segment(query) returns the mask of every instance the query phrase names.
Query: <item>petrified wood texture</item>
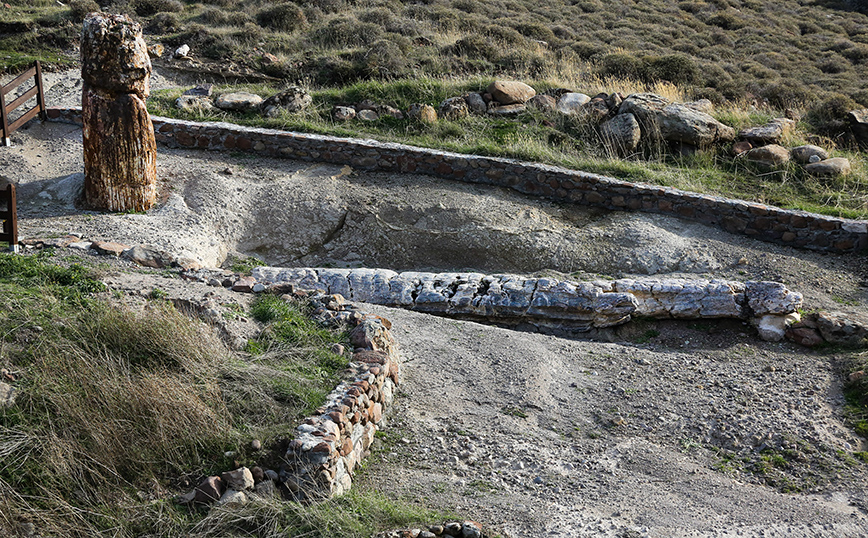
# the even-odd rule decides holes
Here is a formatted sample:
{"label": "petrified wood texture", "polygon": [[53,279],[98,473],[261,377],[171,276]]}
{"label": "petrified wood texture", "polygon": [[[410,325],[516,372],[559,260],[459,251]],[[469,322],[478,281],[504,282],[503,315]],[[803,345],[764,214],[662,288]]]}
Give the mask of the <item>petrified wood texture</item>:
{"label": "petrified wood texture", "polygon": [[81,46],[83,87],[82,108],[85,179],[85,203],[92,208],[113,211],[145,211],[154,204],[156,196],[156,145],[153,127],[144,100],[148,95],[151,66],[139,26],[125,16],[96,13],[88,16],[84,23]]}

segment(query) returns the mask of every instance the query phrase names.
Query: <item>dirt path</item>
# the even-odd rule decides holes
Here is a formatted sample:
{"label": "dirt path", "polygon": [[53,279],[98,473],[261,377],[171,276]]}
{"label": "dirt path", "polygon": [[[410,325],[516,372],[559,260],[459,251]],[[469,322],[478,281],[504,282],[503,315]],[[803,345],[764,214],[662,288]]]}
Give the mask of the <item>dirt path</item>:
{"label": "dirt path", "polygon": [[[841,449],[857,441],[841,422],[838,410],[840,388],[832,357],[823,357],[784,345],[758,344],[734,327],[722,327],[711,343],[684,344],[684,348],[571,340],[508,330],[381,307],[369,307],[392,320],[406,366],[389,436],[365,480],[388,493],[473,515],[511,537],[542,536],[787,536],[866,536],[868,521],[865,466],[824,463],[835,467],[825,485],[809,486],[812,467],[823,463],[794,464],[776,477],[816,493],[787,494],[757,483],[762,477],[729,462],[707,447],[725,444],[713,433],[729,422],[731,434],[745,444],[758,433],[789,436],[794,446],[807,439]],[[685,338],[696,338],[701,331],[674,324],[667,328]],[[803,397],[806,386],[819,388],[813,396]]]}

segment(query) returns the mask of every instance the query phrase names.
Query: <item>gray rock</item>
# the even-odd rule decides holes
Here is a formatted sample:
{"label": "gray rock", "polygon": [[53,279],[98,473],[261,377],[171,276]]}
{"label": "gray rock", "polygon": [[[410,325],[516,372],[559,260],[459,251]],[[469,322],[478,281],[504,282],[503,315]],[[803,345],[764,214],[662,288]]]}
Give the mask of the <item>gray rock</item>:
{"label": "gray rock", "polygon": [[349,121],[356,118],[356,112],[354,108],[343,106],[335,106],[332,111],[332,118],[337,121]]}
{"label": "gray rock", "polygon": [[16,394],[16,389],[11,385],[0,381],[0,409],[13,406],[15,402]]}
{"label": "gray rock", "polygon": [[436,123],[437,119],[437,112],[431,105],[418,103],[410,105],[407,111],[407,117],[424,123]]}
{"label": "gray rock", "polygon": [[359,120],[366,121],[375,121],[379,119],[379,115],[374,110],[364,109],[357,112],[356,116]]}
{"label": "gray rock", "polygon": [[663,139],[672,142],[678,142],[700,147],[719,142],[729,142],[735,139],[735,130],[721,123],[709,115],[682,104],[672,104],[664,107],[657,114],[658,126]]}
{"label": "gray rock", "polygon": [[630,113],[634,115],[642,131],[642,136],[651,139],[659,139],[659,127],[657,121],[657,115],[669,104],[668,100],[658,95],[650,93],[630,94],[621,104],[618,109],[618,114]]}
{"label": "gray rock", "polygon": [[185,91],[182,95],[189,96],[208,97],[212,96],[213,84],[207,83],[198,85]]}
{"label": "gray rock", "polygon": [[546,112],[550,112],[556,109],[557,102],[554,97],[544,94],[540,94],[535,96],[526,102],[526,106],[527,106]]}
{"label": "gray rock", "polygon": [[868,347],[868,316],[836,312],[819,312],[814,316],[816,325],[822,336],[828,343],[853,347]]}
{"label": "gray rock", "polygon": [[641,131],[639,124],[634,115],[630,113],[625,113],[617,115],[600,126],[600,132],[605,144],[620,155],[626,155],[633,152],[637,148],[640,141]]}
{"label": "gray rock", "polygon": [[699,99],[699,100],[690,102],[682,103],[687,107],[710,115],[714,108],[713,104],[710,100],[706,99]]}
{"label": "gray rock", "polygon": [[849,160],[841,157],[837,157],[824,160],[806,165],[805,170],[810,174],[817,177],[837,177],[849,174],[851,170],[851,166]]}
{"label": "gray rock", "polygon": [[251,489],[254,487],[254,479],[251,471],[246,467],[242,467],[233,471],[225,472],[220,477],[228,489],[240,491]]}
{"label": "gray rock", "polygon": [[175,58],[186,58],[190,51],[190,46],[186,44],[183,44],[174,51],[173,56]]}
{"label": "gray rock", "polygon": [[745,129],[739,132],[739,136],[749,141],[754,144],[776,144],[780,142],[785,135],[792,131],[794,125],[794,121],[784,118],[778,118],[773,120],[764,126],[752,127]]}
{"label": "gray rock", "polygon": [[526,111],[526,106],[523,104],[514,104],[510,105],[507,105],[492,107],[488,109],[488,114],[497,117],[514,117]]}
{"label": "gray rock", "polygon": [[800,318],[798,312],[784,315],[775,315],[771,314],[765,315],[755,320],[756,327],[759,335],[762,340],[772,342],[778,342],[784,339],[787,330],[789,326],[799,322]]}
{"label": "gray rock", "polygon": [[312,102],[312,96],[304,89],[297,86],[291,86],[286,89],[268,98],[260,104],[260,109],[263,115],[267,117],[274,117],[278,115],[281,110],[291,113],[300,111],[308,107]]}
{"label": "gray rock", "polygon": [[149,245],[139,245],[126,250],[122,252],[122,257],[140,265],[145,267],[158,268],[163,268],[171,266],[174,260],[172,256],[167,253]]}
{"label": "gray rock", "polygon": [[[790,149],[791,159],[800,164],[807,164],[811,162],[818,162],[829,158],[828,152],[824,149],[815,145],[803,145]],[[816,161],[811,159],[817,157]]]}
{"label": "gray rock", "polygon": [[493,99],[502,105],[519,104],[523,104],[536,95],[536,91],[528,85],[521,82],[513,81],[493,81],[487,88],[486,93],[490,93]]}
{"label": "gray rock", "polygon": [[861,109],[859,110],[854,110],[849,112],[848,119],[850,125],[851,131],[859,144],[868,144],[868,109]]}
{"label": "gray rock", "polygon": [[233,92],[221,95],[215,100],[215,106],[223,110],[244,112],[255,109],[262,103],[263,98],[255,94],[244,92]]}
{"label": "gray rock", "polygon": [[572,92],[563,94],[558,100],[556,107],[559,112],[566,115],[573,115],[581,113],[583,105],[591,101],[591,97],[582,93]]}
{"label": "gray rock", "polygon": [[265,480],[258,483],[255,487],[255,492],[259,497],[266,498],[271,498],[275,497],[277,490],[274,481],[270,480]]}
{"label": "gray rock", "polygon": [[754,148],[743,154],[747,160],[765,167],[774,168],[784,166],[789,162],[790,156],[789,151],[781,146],[776,144],[770,144],[770,145]]}
{"label": "gray rock", "polygon": [[209,503],[217,501],[222,495],[226,488],[220,477],[214,476],[203,479],[202,481],[195,489],[194,502],[203,503]]}
{"label": "gray rock", "polygon": [[788,290],[784,284],[764,281],[760,282],[750,281],[745,284],[745,294],[748,306],[754,316],[758,317],[768,314],[788,314],[794,312],[801,308],[803,299],[800,293]]}
{"label": "gray rock", "polygon": [[217,110],[213,104],[210,97],[194,95],[180,95],[175,101],[175,107],[182,110],[203,113],[209,113]]}
{"label": "gray rock", "polygon": [[487,113],[487,105],[482,97],[479,93],[473,92],[464,95],[463,97],[467,104],[470,111],[475,114],[480,115]]}
{"label": "gray rock", "polygon": [[214,505],[218,507],[235,508],[241,507],[249,502],[247,494],[242,491],[238,491],[231,489],[227,489],[225,493],[221,497]]}
{"label": "gray rock", "polygon": [[466,118],[469,114],[469,107],[466,100],[462,97],[455,97],[444,100],[440,105],[438,111],[438,116],[443,119],[450,121],[454,121]]}

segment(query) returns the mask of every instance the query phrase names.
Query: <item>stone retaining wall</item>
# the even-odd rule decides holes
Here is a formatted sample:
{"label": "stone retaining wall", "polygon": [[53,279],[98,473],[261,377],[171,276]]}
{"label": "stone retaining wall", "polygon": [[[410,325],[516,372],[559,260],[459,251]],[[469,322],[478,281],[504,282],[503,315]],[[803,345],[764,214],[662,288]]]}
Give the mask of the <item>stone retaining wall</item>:
{"label": "stone retaining wall", "polygon": [[303,501],[329,498],[350,491],[355,468],[368,453],[376,432],[382,426],[385,409],[392,404],[394,391],[399,381],[400,365],[396,343],[389,330],[392,324],[386,319],[358,312],[353,305],[344,302],[342,297],[326,296],[314,299],[315,317],[324,322],[341,322],[360,317],[350,336],[354,350],[351,363],[351,380],[340,383],[329,395],[325,404],[299,425],[285,455],[286,466],[279,478],[293,498]]}
{"label": "stone retaining wall", "polygon": [[[399,144],[245,127],[227,123],[205,123],[153,117],[157,141],[174,148],[246,151],[267,156],[349,165],[355,168],[373,171],[419,173],[468,182],[508,187],[525,194],[615,210],[637,210],[669,215],[720,227],[729,232],[744,234],[764,241],[821,251],[850,252],[868,249],[868,221],[858,221],[778,208],[761,204],[687,192],[666,187],[626,182],[603,176],[571,170],[560,167],[501,158],[466,155]],[[81,123],[81,108],[50,108],[47,115],[51,121]]]}

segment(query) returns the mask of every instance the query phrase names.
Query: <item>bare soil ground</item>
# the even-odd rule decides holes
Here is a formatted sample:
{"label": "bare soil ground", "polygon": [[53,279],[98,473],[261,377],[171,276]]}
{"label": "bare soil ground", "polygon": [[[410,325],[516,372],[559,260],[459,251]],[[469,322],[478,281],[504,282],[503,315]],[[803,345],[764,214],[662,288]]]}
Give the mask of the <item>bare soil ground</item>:
{"label": "bare soil ground", "polygon": [[[691,323],[640,321],[588,340],[527,333],[373,306],[369,308],[391,319],[405,359],[405,378],[390,425],[359,481],[384,492],[463,512],[507,536],[868,536],[868,465],[854,454],[867,450],[846,420],[842,390],[845,369],[857,353],[844,350],[811,351],[786,343],[762,343],[749,327],[735,321]],[[220,266],[229,254],[255,255],[273,265],[329,265],[421,269],[621,276],[648,274],[778,280],[805,294],[807,308],[866,312],[868,267],[864,255],[833,256],[759,243],[693,223],[658,216],[603,212],[545,202],[511,192],[412,175],[369,174],[331,165],[255,158],[248,155],[159,149],[160,204],[146,214],[106,214],[80,210],[74,202],[83,179],[80,127],[34,123],[13,135],[14,147],[0,149],[0,176],[18,184],[22,237],[75,233],[87,238],[153,244],[172,252],[193,255],[209,266]],[[134,293],[160,286],[171,294],[205,297],[210,289],[120,265],[107,271],[113,286]],[[60,79],[69,96],[75,96],[75,80]]]}

